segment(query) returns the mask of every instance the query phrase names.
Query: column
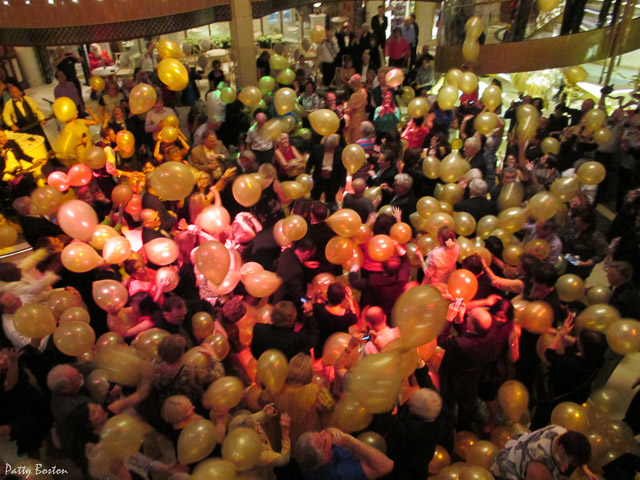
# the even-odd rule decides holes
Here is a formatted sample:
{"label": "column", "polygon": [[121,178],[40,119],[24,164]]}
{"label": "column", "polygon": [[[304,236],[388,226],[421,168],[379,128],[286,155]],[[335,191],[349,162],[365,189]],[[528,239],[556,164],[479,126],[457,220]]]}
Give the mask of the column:
{"label": "column", "polygon": [[418,48],[418,55],[423,45],[429,44],[432,39],[432,33],[436,8],[436,4],[432,2],[416,1],[415,4],[415,10],[414,12],[419,29]]}
{"label": "column", "polygon": [[44,79],[35,49],[32,47],[16,47],[15,49],[18,57],[18,61],[20,65],[20,68],[25,80],[29,83],[29,87],[33,87],[45,84]]}
{"label": "column", "polygon": [[252,5],[250,0],[231,0],[231,22],[230,20],[232,49],[235,56],[235,64],[236,84],[237,88],[257,83],[256,52],[254,41],[253,28]]}
{"label": "column", "polygon": [[371,18],[375,15],[377,15],[377,9],[379,5],[384,5],[384,2],[380,1],[366,1],[365,8],[366,6],[366,21],[370,26],[371,22]]}

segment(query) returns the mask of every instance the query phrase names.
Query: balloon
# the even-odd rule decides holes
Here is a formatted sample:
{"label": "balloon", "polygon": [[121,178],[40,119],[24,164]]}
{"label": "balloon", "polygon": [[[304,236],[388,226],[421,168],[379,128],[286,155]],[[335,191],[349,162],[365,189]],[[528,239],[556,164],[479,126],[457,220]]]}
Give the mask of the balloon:
{"label": "balloon", "polygon": [[611,134],[610,130],[606,127],[600,127],[602,128],[595,129],[593,133],[593,139],[596,144],[601,145],[608,143],[611,138]]}
{"label": "balloon", "polygon": [[293,89],[289,88],[279,88],[276,92],[274,96],[274,102],[278,115],[284,115],[292,111],[295,105],[297,97],[296,93]]}
{"label": "balloon", "polygon": [[283,232],[287,238],[288,238],[292,241],[296,241],[302,239],[307,233],[308,226],[306,220],[302,216],[298,215],[290,215],[284,219],[283,226]]}
{"label": "balloon", "polygon": [[636,320],[628,319],[614,321],[607,327],[606,332],[607,341],[610,348],[615,352],[622,355],[639,351],[640,349],[640,322]]}
{"label": "balloon", "polygon": [[470,39],[476,40],[482,35],[483,31],[483,24],[482,17],[476,16],[472,16],[468,18],[468,19],[465,25],[465,30],[467,39],[472,38]]}
{"label": "balloon", "polygon": [[290,239],[284,234],[284,219],[282,219],[277,221],[273,228],[273,236],[276,242],[279,246],[286,247],[292,243]]}
{"label": "balloon", "polygon": [[394,305],[392,313],[393,324],[399,328],[407,348],[417,347],[432,341],[442,330],[446,321],[446,314],[448,310],[448,302],[443,299],[441,294],[436,288],[431,286],[422,285],[405,291],[398,299]]}
{"label": "balloon", "polygon": [[463,469],[460,475],[459,480],[495,480],[494,476],[491,473],[488,469],[478,466],[468,466]]}
{"label": "balloon", "polygon": [[115,205],[122,206],[126,205],[130,201],[133,196],[133,192],[130,187],[124,184],[122,184],[115,187],[112,192],[111,197]]}
{"label": "balloon", "polygon": [[322,361],[324,366],[333,366],[339,356],[343,353],[349,342],[351,337],[348,333],[340,332],[334,333],[325,341],[322,354]]}
{"label": "balloon", "polygon": [[502,105],[502,91],[499,86],[494,85],[490,85],[483,91],[482,98],[482,102],[485,106],[489,112],[494,112],[498,107]]}
{"label": "balloon", "polygon": [[195,468],[191,477],[194,480],[233,480],[237,479],[236,468],[232,462],[218,458],[209,458],[202,462]]}
{"label": "balloon", "polygon": [[474,233],[476,229],[476,222],[473,216],[466,212],[453,212],[454,225],[454,229],[457,234],[463,236],[468,236]]}
{"label": "balloon", "polygon": [[101,280],[97,281],[94,281],[92,287],[92,295],[94,300],[99,307],[108,312],[117,312],[125,306],[128,300],[128,293],[126,288],[121,283],[114,280]]}
{"label": "balloon", "polygon": [[134,417],[126,414],[119,414],[107,420],[101,432],[101,443],[112,457],[118,459],[128,459],[137,453],[142,443],[145,429],[141,421]]}
{"label": "balloon", "polygon": [[560,206],[560,200],[552,194],[546,191],[542,191],[534,195],[529,201],[527,208],[530,215],[538,221],[547,220],[553,217],[557,212]]}
{"label": "balloon", "polygon": [[270,392],[275,394],[279,393],[283,386],[288,372],[288,365],[286,357],[278,350],[271,349],[266,351],[259,357],[258,361],[257,370],[260,380]]}
{"label": "balloon", "polygon": [[463,44],[462,49],[463,58],[468,62],[474,63],[478,59],[479,55],[479,48],[480,50],[479,44],[476,40],[472,40],[466,39]]}
{"label": "balloon", "polygon": [[243,397],[244,385],[242,381],[236,377],[231,376],[227,376],[218,379],[210,385],[203,396],[203,406],[208,409],[212,409],[218,411],[227,411],[233,408],[239,404]]}
{"label": "balloon", "polygon": [[56,322],[54,316],[45,306],[34,303],[25,303],[14,312],[13,317],[13,325],[16,331],[21,335],[31,338],[43,338],[53,333],[56,329]]}
{"label": "balloon", "polygon": [[511,428],[504,426],[499,426],[494,428],[491,432],[490,437],[491,442],[499,448],[502,449],[506,443],[511,437]]}
{"label": "balloon", "polygon": [[498,221],[499,227],[511,233],[516,232],[522,229],[527,221],[528,218],[525,210],[519,207],[512,207],[500,212],[498,216]]}
{"label": "balloon", "polygon": [[105,167],[107,158],[105,151],[101,148],[97,146],[88,147],[85,153],[85,164],[93,169],[99,169]]}
{"label": "balloon", "polygon": [[165,125],[159,133],[158,138],[162,141],[168,143],[173,143],[177,140],[179,133],[179,129],[169,125]]}
{"label": "balloon", "polygon": [[461,458],[466,460],[469,448],[479,440],[477,436],[473,433],[466,431],[460,431],[455,434],[454,439],[454,454]]}
{"label": "balloon", "polygon": [[381,234],[382,235],[376,235],[370,239],[367,245],[367,254],[375,261],[384,262],[393,255],[395,251],[395,243],[389,236]]}
{"label": "balloon", "polygon": [[576,319],[576,325],[580,327],[587,328],[603,332],[606,331],[610,324],[619,320],[620,320],[620,315],[617,309],[612,306],[603,304],[598,304],[594,305],[591,305],[581,312]]}
{"label": "balloon", "polygon": [[313,178],[309,175],[304,173],[299,175],[298,175],[295,180],[297,182],[302,185],[305,191],[305,196],[308,192],[309,194],[313,188]]}
{"label": "balloon", "polygon": [[216,444],[216,438],[217,434],[215,425],[211,421],[204,419],[200,419],[189,423],[180,433],[177,444],[178,460],[182,465],[187,465],[201,460],[211,454]]}
{"label": "balloon", "polygon": [[239,471],[244,471],[252,469],[259,461],[262,450],[262,442],[258,433],[254,430],[244,427],[239,427],[230,431],[225,438],[222,445],[222,457],[234,463]]}
{"label": "balloon", "polygon": [[102,369],[95,369],[90,372],[86,379],[85,384],[93,400],[97,403],[102,404],[104,403],[109,389],[108,372]]}
{"label": "balloon", "polygon": [[437,102],[441,110],[451,110],[455,105],[458,99],[458,87],[451,85],[445,85],[440,88],[438,95]]}
{"label": "balloon", "polygon": [[490,215],[488,215],[483,217],[478,221],[476,234],[482,238],[485,239],[489,237],[492,231],[498,227],[499,221],[497,217]]}
{"label": "balloon", "polygon": [[336,424],[345,432],[353,432],[363,430],[368,426],[372,419],[372,414],[367,412],[364,408],[351,394],[347,393],[337,403],[332,417]]}
{"label": "balloon", "polygon": [[419,199],[416,205],[417,211],[422,217],[427,218],[432,214],[440,212],[440,204],[437,199],[429,196],[426,196]]}
{"label": "balloon", "polygon": [[290,85],[296,80],[296,76],[294,71],[289,68],[286,68],[278,73],[276,77],[277,82],[282,85]]}
{"label": "balloon", "polygon": [[141,83],[134,86],[129,95],[129,104],[131,113],[137,115],[145,113],[154,107],[157,100],[157,94],[155,89],[151,86],[145,83]]}
{"label": "balloon", "polygon": [[326,222],[335,233],[343,237],[352,237],[358,233],[362,224],[361,218],[355,210],[347,209],[341,209],[327,218]]}
{"label": "balloon", "polygon": [[49,215],[53,214],[57,211],[63,200],[60,191],[54,187],[47,185],[36,188],[31,194],[31,203],[30,212],[34,215]]}
{"label": "balloon", "polygon": [[560,142],[556,139],[552,137],[547,137],[542,140],[540,147],[543,153],[546,154],[550,153],[558,155],[560,148]]}
{"label": "balloon", "polygon": [[192,330],[195,337],[199,340],[205,339],[214,333],[215,327],[214,321],[210,314],[204,311],[196,313],[192,316]]}
{"label": "balloon", "polygon": [[264,76],[258,81],[258,86],[262,94],[264,95],[270,92],[272,92],[275,87],[275,79],[269,76]]}
{"label": "balloon", "polygon": [[128,259],[131,254],[131,247],[127,238],[121,236],[117,236],[108,239],[104,245],[102,254],[106,263],[115,264],[121,263]]}
{"label": "balloon", "polygon": [[549,243],[542,239],[535,238],[527,242],[524,246],[524,252],[536,256],[539,260],[544,260],[549,256],[550,248]]}
{"label": "balloon", "polygon": [[78,293],[64,290],[52,294],[46,305],[57,320],[65,310],[71,307],[79,307],[83,305],[82,297]]}
{"label": "balloon", "polygon": [[586,407],[577,404],[572,402],[564,402],[557,405],[554,409],[551,416],[551,422],[552,424],[561,426],[567,429],[577,431],[586,435],[589,429],[589,424]]}
{"label": "balloon", "polygon": [[231,222],[229,213],[223,206],[212,205],[204,208],[200,213],[196,219],[196,224],[202,228],[208,233],[214,235],[222,232],[229,226]]}
{"label": "balloon", "polygon": [[[202,343],[207,344],[212,346],[218,358],[222,360],[227,356],[230,350],[229,344],[225,336],[221,333],[216,331],[213,335],[207,336]],[[196,338],[200,338],[197,335]]]}
{"label": "balloon", "polygon": [[67,174],[63,172],[59,171],[53,171],[47,178],[47,184],[55,188],[60,192],[64,192],[68,190],[70,186]]}
{"label": "balloon", "polygon": [[522,314],[521,323],[523,328],[533,333],[540,334],[545,333],[550,328],[553,323],[554,314],[552,308],[545,301],[533,301],[526,306]]}
{"label": "balloon", "polygon": [[310,130],[306,128],[301,128],[303,129],[298,130],[297,135],[305,140],[309,140],[311,137],[311,132]]}
{"label": "balloon", "polygon": [[433,456],[429,464],[428,470],[430,474],[435,475],[439,473],[442,469],[450,465],[451,459],[449,454],[446,449],[439,445],[437,445]]}
{"label": "balloon", "polygon": [[62,204],[58,211],[57,218],[59,224],[63,231],[73,238],[84,241],[90,241],[92,234],[98,223],[98,219],[96,213],[90,205],[80,200],[71,200]]}
{"label": "balloon", "polygon": [[144,247],[145,254],[149,261],[157,265],[168,265],[176,261],[178,257],[179,251],[177,244],[171,239],[162,237],[160,238],[156,238],[146,243]]}
{"label": "balloon", "polygon": [[329,240],[325,248],[325,254],[328,261],[333,264],[340,265],[348,261],[353,254],[354,242],[350,239],[337,236]]}
{"label": "balloon", "polygon": [[275,70],[283,70],[289,68],[289,62],[282,56],[276,53],[270,56],[269,61],[270,67],[274,69]]}
{"label": "balloon", "polygon": [[211,240],[202,244],[196,251],[195,260],[195,264],[199,271],[211,282],[215,285],[220,285],[229,270],[231,260],[227,249],[223,244],[215,240]]}
{"label": "balloon", "polygon": [[259,201],[262,194],[262,188],[260,182],[250,175],[246,174],[242,174],[235,178],[232,187],[233,196],[238,203],[243,206],[248,207],[255,205]]}
{"label": "balloon", "polygon": [[576,172],[576,175],[580,182],[586,185],[597,185],[603,181],[606,175],[606,171],[604,167],[601,163],[594,161],[588,161],[579,166]]}
{"label": "balloon", "polygon": [[0,228],[0,249],[8,247],[13,245],[17,242],[18,234],[17,230],[12,227],[8,225],[2,225]]}
{"label": "balloon", "polygon": [[355,173],[364,165],[366,158],[365,152],[361,146],[357,144],[350,144],[343,149],[342,156],[342,161],[349,175],[353,175]]}
{"label": "balloon", "polygon": [[162,59],[171,58],[178,59],[184,57],[184,54],[181,48],[177,43],[170,39],[162,38],[157,43],[157,50],[159,55]]}
{"label": "balloon", "polygon": [[603,414],[611,417],[615,415],[623,416],[625,412],[624,402],[623,402],[621,397],[624,393],[613,387],[606,386],[591,393],[587,404],[589,409],[593,410],[599,414]]}
{"label": "balloon", "polygon": [[463,471],[466,467],[466,464],[461,462],[457,462],[442,469],[437,477],[438,480],[460,480],[460,477]]}
{"label": "balloon", "polygon": [[584,68],[580,66],[571,66],[566,69],[564,73],[565,78],[569,84],[574,85],[579,82],[583,82],[588,78],[588,74]]}
{"label": "balloon", "polygon": [[579,182],[577,177],[562,177],[555,180],[552,184],[550,188],[551,193],[563,202],[567,202],[576,195],[579,189]]}
{"label": "balloon", "polygon": [[111,238],[119,236],[118,232],[110,226],[99,224],[95,229],[89,242],[91,246],[98,250],[102,250],[106,242]]}
{"label": "balloon", "polygon": [[323,136],[329,135],[334,133],[338,130],[340,122],[337,116],[333,111],[326,109],[320,109],[309,113],[308,117],[309,121],[314,131]]}
{"label": "balloon", "polygon": [[72,321],[77,322],[83,322],[89,325],[90,321],[90,317],[88,311],[82,307],[77,306],[73,307],[70,307],[64,310],[60,316],[59,323],[61,324]]}
{"label": "balloon", "polygon": [[256,272],[249,275],[245,278],[242,281],[245,288],[249,294],[257,298],[263,298],[272,295],[280,286],[283,280],[273,272],[265,271],[260,272]]}
{"label": "balloon", "polygon": [[512,244],[504,247],[503,252],[503,260],[509,265],[514,266],[518,265],[520,257],[524,252],[523,248],[517,244]]}
{"label": "balloon", "polygon": [[498,118],[495,113],[489,112],[483,112],[476,116],[474,123],[474,127],[477,132],[484,135],[488,135],[498,127]]}
{"label": "balloon", "polygon": [[321,43],[326,39],[326,32],[324,28],[320,25],[314,25],[314,26],[311,30],[310,34],[310,38],[312,42],[320,44]]}
{"label": "balloon", "polygon": [[[137,384],[140,374],[141,361],[136,349],[122,344],[110,344],[96,350],[98,354],[97,359],[98,365],[109,372],[109,381],[127,386],[133,386]],[[98,339],[98,343],[102,339],[103,335]]]}
{"label": "balloon", "polygon": [[445,84],[453,86],[457,89],[461,80],[462,80],[463,73],[460,69],[456,68],[452,68],[446,73],[445,78]]}
{"label": "balloon", "polygon": [[608,304],[611,294],[611,292],[608,287],[602,286],[593,286],[588,290],[587,294],[587,298],[589,305],[602,304]]}
{"label": "balloon", "polygon": [[162,164],[156,168],[151,177],[150,182],[151,186],[159,196],[166,200],[173,201],[181,200],[188,196],[192,191],[195,184],[194,176],[190,167],[180,162],[170,161]]}
{"label": "balloon", "polygon": [[431,215],[427,218],[425,222],[425,226],[426,230],[429,234],[436,235],[439,229],[444,226],[449,226],[452,228],[454,227],[455,223],[453,219],[450,215],[443,212],[438,212]]}
{"label": "balloon", "polygon": [[498,400],[500,405],[508,419],[512,422],[517,422],[528,407],[529,399],[529,395],[525,386],[520,382],[513,380],[509,380],[501,385],[498,391]]}
{"label": "balloon", "polygon": [[406,86],[402,87],[402,93],[401,97],[405,102],[409,102],[415,98],[415,92],[413,88],[409,86]]}
{"label": "balloon", "polygon": [[101,91],[105,90],[106,86],[106,84],[104,78],[94,75],[92,75],[89,79],[89,84],[93,90],[97,91]]}
{"label": "balloon", "polygon": [[411,227],[407,224],[403,222],[400,222],[393,225],[390,232],[390,237],[394,240],[400,244],[408,243],[412,236],[412,232]]}
{"label": "balloon", "polygon": [[442,202],[445,202],[451,205],[454,205],[463,199],[464,193],[464,189],[461,184],[455,183],[448,183],[444,185],[438,184],[435,190],[435,197]]}
{"label": "balloon", "polygon": [[464,269],[459,269],[452,272],[448,280],[448,289],[450,294],[455,298],[462,298],[465,303],[473,299],[478,289],[478,284],[476,276],[468,270]]}
{"label": "balloon", "polygon": [[347,386],[348,391],[368,413],[382,413],[392,409],[397,399],[403,377],[400,371],[402,366],[399,351],[388,351],[364,357],[349,371],[350,375]]}
{"label": "balloon", "polygon": [[417,246],[421,253],[425,256],[432,250],[438,246],[439,246],[439,241],[435,236],[431,235],[423,235],[418,239]]}
{"label": "balloon", "polygon": [[404,81],[405,76],[403,69],[395,68],[388,71],[385,78],[387,86],[394,89],[400,86]]}
{"label": "balloon", "polygon": [[423,172],[426,177],[430,179],[437,179],[440,175],[440,168],[441,162],[437,157],[429,155],[423,161],[422,166]]}
{"label": "balloon", "polygon": [[474,92],[478,89],[478,82],[477,78],[475,74],[467,71],[463,73],[463,76],[459,84],[459,89],[465,93],[470,94]]}
{"label": "balloon", "polygon": [[565,274],[558,278],[555,287],[559,298],[564,302],[573,302],[581,298],[584,294],[584,281],[576,275],[572,274]]}
{"label": "balloon", "polygon": [[70,121],[77,117],[77,108],[74,102],[68,97],[61,97],[56,99],[52,106],[53,112],[55,116],[60,122],[65,123]]}
{"label": "balloon", "polygon": [[305,195],[305,188],[299,183],[295,181],[285,181],[280,184],[282,191],[286,198],[292,201],[302,197]]}
{"label": "balloon", "polygon": [[468,162],[464,159],[456,152],[452,152],[443,159],[440,165],[440,178],[446,183],[451,183],[456,182],[468,172],[471,168]]}
{"label": "balloon", "polygon": [[245,105],[251,107],[256,107],[262,99],[262,93],[259,88],[251,85],[250,85],[243,88],[238,95],[238,100]]}
{"label": "balloon", "polygon": [[87,244],[74,242],[66,246],[63,251],[61,257],[62,264],[66,269],[76,273],[82,273],[87,272],[100,265],[103,263],[103,259],[98,255],[96,251]]}
{"label": "balloon", "polygon": [[186,88],[189,82],[189,76],[186,67],[179,61],[173,58],[165,58],[157,65],[157,74],[159,79],[172,91],[180,91]]}
{"label": "balloon", "polygon": [[489,469],[495,457],[496,457],[500,450],[496,445],[489,441],[482,440],[477,442],[476,442],[468,449],[466,461],[469,464],[481,467],[485,469]]}
{"label": "balloon", "polygon": [[385,439],[379,434],[371,431],[361,433],[357,438],[357,439],[366,444],[378,450],[384,454],[386,454],[387,448]]}
{"label": "balloon", "polygon": [[95,334],[92,328],[86,323],[79,321],[69,321],[61,324],[55,331],[54,336],[54,343],[59,350],[66,355],[75,356],[81,355],[90,350],[94,343],[95,339]]}
{"label": "balloon", "polygon": [[236,101],[237,97],[237,91],[230,87],[224,87],[221,91],[220,95],[220,99],[226,104],[230,104]]}
{"label": "balloon", "polygon": [[593,109],[588,111],[584,114],[584,118],[587,131],[594,131],[598,129],[603,126],[605,121],[607,117],[606,113],[602,110],[598,109]]}
{"label": "balloon", "polygon": [[415,118],[424,117],[428,113],[429,107],[429,102],[424,98],[422,97],[412,98],[407,108],[407,112],[410,117]]}

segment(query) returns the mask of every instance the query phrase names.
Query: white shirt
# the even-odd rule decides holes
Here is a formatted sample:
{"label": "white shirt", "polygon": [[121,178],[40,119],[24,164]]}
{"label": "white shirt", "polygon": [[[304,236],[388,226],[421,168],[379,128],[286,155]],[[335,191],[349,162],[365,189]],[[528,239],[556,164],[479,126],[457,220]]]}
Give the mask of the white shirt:
{"label": "white shirt", "polygon": [[226,117],[226,104],[220,99],[221,91],[219,90],[214,90],[206,95],[207,114],[210,119],[216,117],[220,122],[224,122]]}
{"label": "white shirt", "polygon": [[267,139],[262,138],[258,133],[260,128],[257,123],[251,126],[247,134],[246,141],[250,146],[251,150],[262,151],[267,151],[273,148],[273,142]]}

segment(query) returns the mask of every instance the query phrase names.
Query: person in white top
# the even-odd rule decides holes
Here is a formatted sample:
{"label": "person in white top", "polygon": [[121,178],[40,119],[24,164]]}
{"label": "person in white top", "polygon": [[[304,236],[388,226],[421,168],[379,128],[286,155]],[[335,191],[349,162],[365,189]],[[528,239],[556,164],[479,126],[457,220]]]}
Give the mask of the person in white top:
{"label": "person in white top", "polygon": [[209,117],[217,117],[223,123],[226,118],[226,104],[222,101],[221,96],[221,90],[220,85],[223,85],[222,81],[216,88],[215,90],[210,91],[206,94],[205,98],[207,109],[207,113]]}
{"label": "person in white top", "polygon": [[159,91],[158,94],[158,98],[153,109],[148,112],[145,119],[145,131],[152,134],[154,144],[157,140],[158,134],[163,128],[162,120],[169,115],[173,115],[178,117],[175,111],[171,108],[165,107]]}
{"label": "person in white top", "polygon": [[364,345],[364,354],[374,354],[380,352],[387,344],[400,337],[399,329],[390,327],[387,323],[387,318],[384,312],[380,307],[374,306],[368,308],[364,314],[370,336],[369,341]]}
{"label": "person in white top", "polygon": [[267,121],[266,113],[260,112],[255,115],[256,122],[250,128],[247,134],[246,141],[247,144],[256,157],[258,164],[271,163],[273,159],[274,151],[274,147],[272,141],[259,135],[258,133],[260,129]]}
{"label": "person in white top", "polygon": [[440,245],[432,250],[427,257],[426,262],[419,251],[415,252],[422,262],[423,269],[425,276],[421,284],[434,285],[440,283],[446,283],[451,273],[456,269],[456,265],[459,252],[459,247],[456,241],[456,235],[452,228],[444,226],[439,229],[437,234]]}

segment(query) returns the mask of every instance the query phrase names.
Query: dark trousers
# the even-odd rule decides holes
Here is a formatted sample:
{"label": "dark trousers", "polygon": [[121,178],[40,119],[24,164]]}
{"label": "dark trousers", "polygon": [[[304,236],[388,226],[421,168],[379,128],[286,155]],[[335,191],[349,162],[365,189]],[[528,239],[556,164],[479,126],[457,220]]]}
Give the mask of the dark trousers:
{"label": "dark trousers", "polygon": [[252,151],[256,157],[256,162],[260,165],[264,164],[265,163],[273,163],[274,150],[272,147],[271,149],[262,151],[260,150],[253,150],[252,148]]}
{"label": "dark trousers", "polygon": [[325,87],[330,85],[334,78],[335,74],[336,66],[335,68],[335,63],[321,62],[321,70],[323,78],[322,82]]}

